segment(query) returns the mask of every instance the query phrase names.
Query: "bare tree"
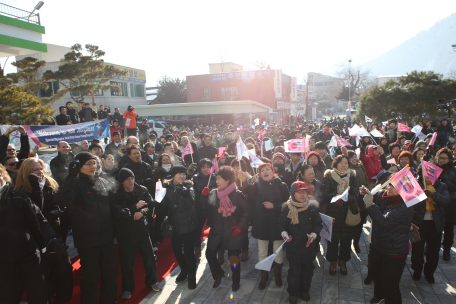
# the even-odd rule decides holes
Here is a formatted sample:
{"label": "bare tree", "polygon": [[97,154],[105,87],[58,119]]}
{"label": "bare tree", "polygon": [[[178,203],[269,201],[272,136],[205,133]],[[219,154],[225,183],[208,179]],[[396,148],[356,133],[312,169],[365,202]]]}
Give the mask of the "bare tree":
{"label": "bare tree", "polygon": [[224,65],[226,57],[226,53],[227,52],[223,53],[222,52],[220,49],[218,50],[220,62],[221,68],[221,72],[224,72]]}
{"label": "bare tree", "polygon": [[[348,67],[345,62],[337,65],[340,68],[337,72],[338,77],[344,80],[343,86],[340,89],[336,97],[338,100],[342,100],[346,101],[351,100],[358,100],[372,88],[376,86],[376,82],[375,78],[371,73],[371,69],[365,69],[363,70],[359,67]],[[350,96],[348,95],[350,90]]]}
{"label": "bare tree", "polygon": [[256,60],[256,62],[252,64],[256,67],[256,69],[260,70],[265,69],[267,65],[265,64],[267,63],[262,61]]}

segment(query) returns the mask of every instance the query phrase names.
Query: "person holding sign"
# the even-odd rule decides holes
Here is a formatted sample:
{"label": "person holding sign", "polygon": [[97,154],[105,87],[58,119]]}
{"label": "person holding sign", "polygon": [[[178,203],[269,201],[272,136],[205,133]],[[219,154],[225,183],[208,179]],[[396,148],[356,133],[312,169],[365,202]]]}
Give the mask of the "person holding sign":
{"label": "person holding sign", "polygon": [[374,282],[374,297],[370,303],[379,303],[384,299],[386,303],[402,303],[399,285],[409,250],[410,233],[413,216],[413,208],[407,206],[396,188],[391,183],[387,185],[387,190],[382,194],[381,199],[376,199],[374,204],[374,197],[365,186],[361,187],[358,201],[363,200],[364,206],[372,220],[371,239],[371,244],[369,254],[369,270],[372,274]]}
{"label": "person holding sign", "polygon": [[[339,155],[334,160],[332,164],[332,170],[327,170],[324,175],[323,186],[323,190],[326,206],[326,210],[325,214],[335,219],[333,226],[333,233],[331,241],[327,245],[326,259],[330,262],[330,274],[335,276],[337,269],[337,264],[339,264],[340,270],[343,275],[347,274],[347,269],[346,264],[351,258],[350,252],[351,240],[355,238],[357,234],[357,226],[349,226],[345,223],[348,211],[355,215],[359,212],[356,200],[357,190],[358,189],[355,171],[349,169],[349,160],[347,156]],[[343,194],[349,186],[348,199],[345,201],[341,198],[332,204],[331,201],[335,196]]]}
{"label": "person holding sign", "polygon": [[[444,208],[450,204],[451,200],[447,186],[438,179],[433,183],[429,175],[433,178],[436,173],[436,165],[427,163],[428,165],[424,164],[424,178],[421,164],[418,168],[418,173],[420,186],[424,189],[427,199],[413,206],[414,210],[413,222],[419,229],[420,241],[412,243],[411,267],[414,271],[413,278],[416,282],[420,280],[424,264],[424,274],[427,281],[432,284],[435,282],[433,275],[438,265],[443,228],[445,224],[445,213]],[[427,246],[426,259],[426,263],[424,263],[424,251],[425,243]],[[425,185],[422,184],[424,179]]]}
{"label": "person holding sign", "polygon": [[310,296],[309,292],[314,268],[313,261],[316,257],[316,249],[312,242],[314,243],[322,228],[322,221],[318,211],[319,203],[315,200],[310,198],[307,193],[307,188],[305,182],[297,181],[292,184],[290,191],[290,197],[286,203],[282,205],[282,211],[278,221],[278,227],[281,232],[282,237],[287,241],[286,245],[286,255],[289,262],[288,281],[288,286],[289,300],[291,304],[297,303],[297,297],[299,293],[304,301],[310,301]]}

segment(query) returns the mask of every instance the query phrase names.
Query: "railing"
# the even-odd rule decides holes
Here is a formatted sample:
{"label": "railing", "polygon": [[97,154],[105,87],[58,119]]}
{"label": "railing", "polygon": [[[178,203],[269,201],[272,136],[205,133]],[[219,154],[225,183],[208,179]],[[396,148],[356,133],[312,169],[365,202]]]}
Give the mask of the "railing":
{"label": "railing", "polygon": [[0,3],[0,14],[12,17],[23,21],[40,25],[40,20],[39,13],[33,13],[14,7],[4,4]]}

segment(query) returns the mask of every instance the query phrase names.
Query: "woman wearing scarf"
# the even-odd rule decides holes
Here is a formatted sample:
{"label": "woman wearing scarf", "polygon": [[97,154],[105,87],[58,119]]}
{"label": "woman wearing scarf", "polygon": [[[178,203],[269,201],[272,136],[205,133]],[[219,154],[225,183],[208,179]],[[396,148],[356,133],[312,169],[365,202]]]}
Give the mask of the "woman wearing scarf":
{"label": "woman wearing scarf", "polygon": [[163,187],[167,189],[166,194],[161,204],[161,210],[165,216],[168,216],[168,222],[173,228],[174,234],[171,238],[171,243],[174,254],[181,269],[180,273],[176,279],[176,283],[182,282],[188,277],[188,289],[192,290],[196,288],[196,259],[193,251],[194,247],[194,236],[197,223],[197,216],[196,216],[193,184],[190,180],[186,180],[186,168],[182,166],[174,166],[170,173],[171,179],[163,181]]}
{"label": "woman wearing scarf", "polygon": [[305,182],[297,181],[292,184],[290,191],[290,197],[286,203],[282,205],[282,211],[278,223],[278,227],[281,232],[282,237],[287,241],[286,245],[286,255],[289,262],[288,283],[289,303],[296,304],[299,293],[304,301],[310,301],[310,296],[309,292],[314,268],[313,261],[316,257],[316,252],[315,247],[310,243],[315,242],[322,228],[322,221],[318,211],[318,202],[310,197]]}
{"label": "woman wearing scarf", "polygon": [[[283,242],[281,234],[277,226],[277,222],[281,212],[282,204],[288,200],[289,196],[289,191],[285,183],[280,180],[275,173],[272,164],[265,163],[258,166],[259,176],[259,180],[245,190],[247,194],[250,203],[253,207],[252,220],[252,236],[258,240],[258,248],[259,262],[268,257],[268,248],[269,242],[273,242],[273,251],[277,250]],[[275,258],[274,267],[275,282],[277,286],[282,286],[281,274],[281,270],[283,266],[282,250]],[[269,275],[268,271],[261,270],[261,279],[258,288],[261,290],[265,288]]]}
{"label": "woman wearing scarf", "polygon": [[[438,264],[443,228],[445,224],[445,213],[444,208],[450,204],[451,200],[447,187],[444,183],[437,179],[434,186],[428,176],[425,177],[425,187],[423,183],[421,164],[418,168],[418,181],[425,192],[428,198],[413,207],[414,212],[413,217],[413,222],[419,229],[420,241],[412,244],[411,267],[414,271],[413,278],[416,282],[420,280],[424,264],[424,274],[427,281],[432,285],[435,281],[433,276]],[[426,263],[424,263],[424,251],[425,244],[427,244]]]}
{"label": "woman wearing scarf", "polygon": [[154,174],[157,181],[159,179],[163,181],[166,178],[168,178],[169,173],[172,168],[175,165],[168,154],[166,153],[162,153],[159,158],[158,163],[158,167],[155,169]]}
{"label": "woman wearing scarf", "polygon": [[402,303],[401,294],[399,284],[403,271],[409,250],[410,232],[413,215],[413,208],[408,208],[399,194],[392,184],[388,184],[387,191],[377,193],[375,197],[371,194],[366,194],[366,187],[362,187],[358,200],[362,200],[367,211],[372,220],[371,239],[371,243],[369,255],[369,270],[372,274],[374,282],[374,298],[372,298],[370,303],[380,303],[384,300],[387,303]]}
{"label": "woman wearing scarf", "polygon": [[424,156],[426,152],[425,149],[420,148],[416,148],[413,152],[412,154],[413,160],[413,167],[416,172],[418,168],[418,167],[420,164],[421,160]]}
{"label": "woman wearing scarf", "polygon": [[454,226],[456,223],[456,169],[453,163],[454,160],[451,151],[447,148],[443,148],[438,151],[436,156],[437,164],[443,171],[440,176],[439,179],[446,184],[451,200],[450,204],[444,208],[445,214],[444,236],[442,244],[443,246],[443,261],[450,261],[450,256],[451,248],[453,244],[454,232]]}
{"label": "woman wearing scarf", "polygon": [[228,254],[232,273],[232,292],[239,290],[241,265],[239,257],[242,239],[247,235],[248,221],[250,216],[251,210],[247,200],[242,193],[236,189],[234,170],[228,166],[222,166],[216,173],[216,179],[217,189],[210,190],[207,186],[204,188],[202,194],[202,206],[208,210],[208,215],[211,229],[208,238],[206,253],[206,257],[214,280],[213,288],[217,288],[221,284],[221,280],[224,276],[224,272],[219,263],[216,256],[219,249],[228,250]]}
{"label": "woman wearing scarf", "polygon": [[[326,210],[325,214],[334,218],[331,242],[327,243],[326,259],[330,262],[330,274],[335,276],[337,269],[337,264],[339,265],[341,274],[346,275],[347,271],[346,263],[351,259],[350,251],[351,247],[351,240],[355,238],[357,234],[357,226],[349,226],[345,224],[347,213],[350,210],[354,216],[359,212],[356,199],[358,186],[355,172],[349,168],[349,160],[347,156],[339,155],[334,160],[332,165],[333,169],[325,172],[323,184],[323,190],[326,206]],[[341,195],[349,186],[348,198],[346,202],[340,199],[333,203],[330,202],[334,196]]]}
{"label": "woman wearing scarf", "polygon": [[324,172],[326,171],[326,166],[321,158],[320,154],[317,153],[319,152],[313,151],[307,154],[306,164],[308,164],[312,166],[314,170],[315,175],[315,179],[321,182],[323,181]]}

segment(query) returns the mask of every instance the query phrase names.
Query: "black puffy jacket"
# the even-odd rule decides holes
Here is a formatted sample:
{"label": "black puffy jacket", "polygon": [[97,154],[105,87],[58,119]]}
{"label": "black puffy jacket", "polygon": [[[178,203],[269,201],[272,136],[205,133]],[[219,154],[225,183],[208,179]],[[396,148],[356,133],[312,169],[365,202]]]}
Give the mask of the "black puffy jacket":
{"label": "black puffy jacket", "polygon": [[182,184],[176,185],[174,184],[173,180],[165,180],[162,187],[166,188],[166,194],[161,204],[161,212],[166,216],[168,216],[168,220],[174,229],[174,233],[178,235],[190,233],[194,231],[197,223],[196,210],[194,198],[195,196],[192,182],[188,180]]}
{"label": "black puffy jacket", "polygon": [[323,188],[324,197],[326,208],[321,208],[322,213],[334,218],[332,233],[332,237],[336,239],[342,239],[353,238],[356,236],[357,230],[356,226],[349,226],[345,224],[347,213],[350,207],[351,212],[356,215],[358,212],[357,200],[356,199],[359,190],[357,184],[355,172],[350,169],[350,188],[347,202],[344,202],[341,208],[337,208],[334,203],[330,203],[332,198],[337,195],[337,183],[331,176],[331,170],[327,170],[324,175]]}
{"label": "black puffy jacket", "polygon": [[[435,205],[434,204],[435,209],[431,211],[433,218],[434,223],[437,231],[442,231],[445,224],[445,212],[444,208],[450,205],[451,201],[448,190],[446,184],[437,180],[434,185],[435,190],[436,190],[434,199]],[[413,223],[420,229],[426,213],[426,200],[425,200],[413,206],[414,213],[413,214]],[[420,186],[424,188],[420,180],[419,182]]]}
{"label": "black puffy jacket", "polygon": [[215,155],[218,155],[218,149],[213,146],[214,145],[206,146],[203,142],[203,144],[202,146],[198,148],[199,159],[207,158],[212,161],[215,157]]}
{"label": "black puffy jacket", "polygon": [[[402,200],[395,202],[381,200],[381,196],[384,192],[379,192],[377,197],[380,201],[378,205],[374,204],[369,208],[366,209],[372,220],[372,237],[371,239],[373,247],[380,253],[387,255],[399,256],[407,254],[409,250],[410,230],[413,217],[413,208],[408,208]],[[358,200],[362,199],[360,194]]]}
{"label": "black puffy jacket", "polygon": [[456,168],[451,161],[445,165],[440,166],[443,170],[439,178],[443,182],[446,184],[451,200],[450,204],[444,208],[445,212],[446,221],[456,224]]}
{"label": "black puffy jacket", "polygon": [[298,213],[299,223],[297,224],[291,224],[291,219],[287,217],[290,210],[285,202],[282,211],[278,221],[278,227],[279,231],[287,231],[292,238],[290,242],[285,243],[286,251],[286,256],[289,261],[307,262],[315,260],[316,254],[316,249],[314,245],[307,247],[306,246],[308,239],[307,235],[313,232],[318,236],[322,228],[322,221],[318,211],[318,202],[315,200],[310,200],[311,206],[306,210]]}
{"label": "black puffy jacket", "polygon": [[207,187],[211,190],[217,188],[216,181],[216,177],[213,173],[208,187],[209,177],[209,175],[205,176],[204,176],[200,174],[196,174],[192,176],[192,180],[194,185],[195,197],[195,204],[197,209],[202,208],[202,192],[205,187]]}
{"label": "black puffy jacket", "polygon": [[[252,208],[252,236],[257,239],[274,241],[275,240],[282,240],[281,231],[278,230],[277,223],[281,213],[283,203],[287,201],[289,197],[288,186],[277,177],[268,182],[261,180],[261,179],[253,184],[248,186],[243,192],[246,193]],[[274,207],[271,209],[266,209],[262,203],[268,201],[272,203]]]}
{"label": "black puffy jacket", "polygon": [[[114,212],[116,217],[115,221],[117,240],[118,238],[119,243],[135,243],[143,241],[149,237],[149,225],[153,223],[148,223],[148,220],[156,204],[152,199],[146,187],[139,185],[135,182],[133,193],[126,193],[122,184],[114,194],[115,200],[113,203],[116,207]],[[136,209],[136,204],[142,200],[148,204],[140,209]],[[138,220],[134,220],[134,213],[139,212],[144,216]]]}
{"label": "black puffy jacket", "polygon": [[113,233],[112,208],[111,203],[114,199],[109,191],[109,185],[107,181],[102,178],[98,178],[86,175],[80,172],[78,177],[68,176],[54,198],[54,202],[67,208],[73,233],[75,248],[87,248],[100,246],[113,241]]}
{"label": "black puffy jacket", "polygon": [[134,173],[135,177],[135,182],[140,185],[144,186],[148,189],[149,193],[155,194],[155,179],[154,174],[150,165],[143,161],[136,163],[130,160],[127,164],[124,165],[124,168],[128,168],[129,169]]}
{"label": "black puffy jacket", "polygon": [[[210,225],[211,229],[208,238],[208,248],[215,251],[220,243],[221,245],[221,249],[228,250],[233,250],[240,249],[242,241],[247,236],[248,230],[248,223],[251,213],[251,207],[247,200],[242,192],[235,190],[228,195],[228,196],[236,210],[228,217],[223,217],[221,213],[217,212],[220,206],[220,201],[217,195],[217,189],[213,189],[208,196],[202,197],[203,208],[208,209],[209,216],[211,220]],[[242,232],[236,236],[232,235],[234,226],[241,228]]]}

